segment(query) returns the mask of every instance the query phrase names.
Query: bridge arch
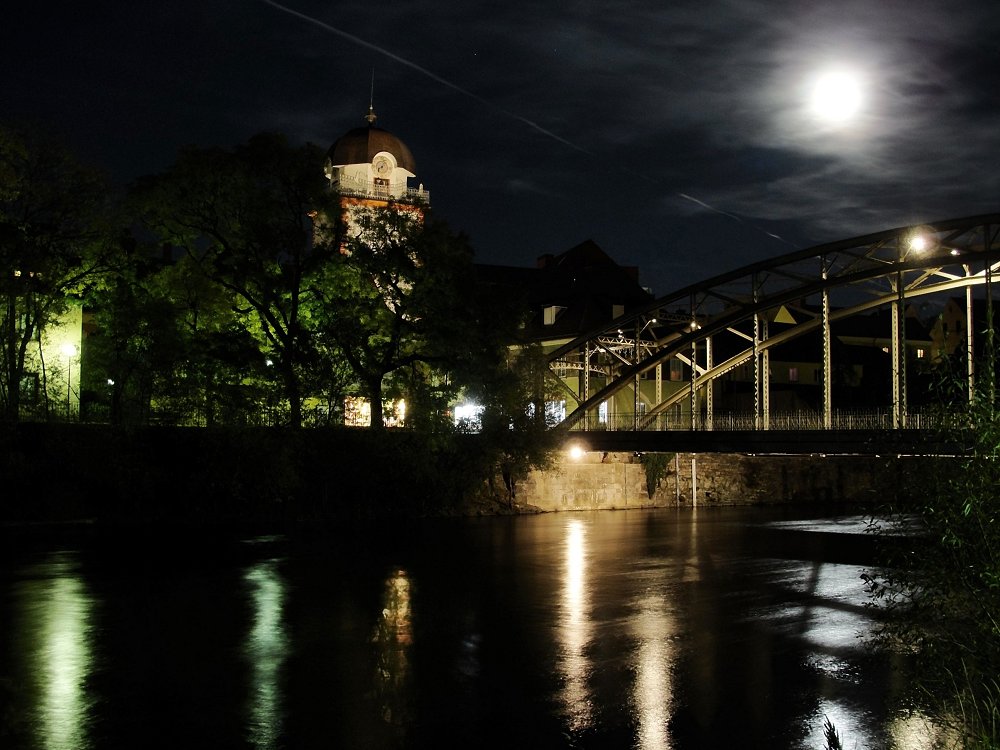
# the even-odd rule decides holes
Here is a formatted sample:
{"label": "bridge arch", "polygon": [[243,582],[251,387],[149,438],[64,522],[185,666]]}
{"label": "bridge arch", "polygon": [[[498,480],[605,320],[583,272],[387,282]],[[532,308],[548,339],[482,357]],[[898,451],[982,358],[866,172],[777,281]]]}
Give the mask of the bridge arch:
{"label": "bridge arch", "polygon": [[[608,326],[590,331],[547,353],[549,366],[567,397],[567,411],[561,426],[578,429],[652,429],[678,426],[677,410],[688,428],[714,428],[713,392],[716,380],[739,367],[751,368],[753,403],[748,426],[765,430],[771,426],[769,357],[773,348],[817,330],[822,340],[819,375],[822,395],[817,427],[834,427],[832,325],[880,307],[888,310],[892,329],[885,348],[891,361],[891,393],[890,428],[908,427],[906,312],[909,301],[964,289],[966,310],[966,354],[969,397],[974,391],[972,308],[974,289],[983,287],[988,301],[1000,258],[1000,214],[987,214],[889,230],[809,248],[751,264],[674,291],[620,317]],[[613,400],[621,403],[631,395],[633,408],[627,419],[611,424],[601,413],[601,405]],[[669,366],[673,379],[663,380],[663,366]],[[778,332],[768,331],[776,319],[783,321]]]}

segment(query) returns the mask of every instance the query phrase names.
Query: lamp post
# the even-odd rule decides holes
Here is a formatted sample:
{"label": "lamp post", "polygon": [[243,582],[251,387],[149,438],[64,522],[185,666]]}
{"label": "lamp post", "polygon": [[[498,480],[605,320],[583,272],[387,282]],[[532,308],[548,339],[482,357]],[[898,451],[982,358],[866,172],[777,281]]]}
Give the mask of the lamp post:
{"label": "lamp post", "polygon": [[904,265],[910,254],[919,255],[931,252],[936,248],[936,239],[930,229],[923,227],[917,227],[897,241],[897,270],[894,279],[896,298],[891,304],[892,320],[892,364],[893,428],[901,429],[906,427],[907,417],[907,393],[906,330],[906,282]]}
{"label": "lamp post", "polygon": [[71,365],[72,359],[77,353],[77,348],[75,344],[67,342],[63,344],[60,348],[61,353],[66,356],[66,382],[67,386],[66,403],[66,418],[68,422],[71,415]]}

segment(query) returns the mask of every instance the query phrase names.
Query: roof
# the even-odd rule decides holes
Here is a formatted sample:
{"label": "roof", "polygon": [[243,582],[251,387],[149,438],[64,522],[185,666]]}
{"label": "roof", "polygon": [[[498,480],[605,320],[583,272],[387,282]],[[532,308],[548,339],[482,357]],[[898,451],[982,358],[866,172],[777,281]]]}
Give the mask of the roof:
{"label": "roof", "polygon": [[[648,303],[653,297],[639,285],[637,268],[618,266],[596,243],[589,240],[559,255],[547,255],[540,258],[536,269],[476,264],[476,272],[480,282],[504,287],[513,295],[519,296],[532,313],[526,332],[530,338],[547,339],[576,335],[614,321],[614,306],[622,306],[627,311]],[[560,308],[554,324],[544,325],[543,310],[546,306]]]}
{"label": "roof", "polygon": [[370,125],[351,130],[336,141],[328,151],[328,157],[332,166],[370,163],[379,152],[388,152],[395,157],[397,165],[413,174],[416,173],[415,161],[408,147],[398,137],[383,129]]}

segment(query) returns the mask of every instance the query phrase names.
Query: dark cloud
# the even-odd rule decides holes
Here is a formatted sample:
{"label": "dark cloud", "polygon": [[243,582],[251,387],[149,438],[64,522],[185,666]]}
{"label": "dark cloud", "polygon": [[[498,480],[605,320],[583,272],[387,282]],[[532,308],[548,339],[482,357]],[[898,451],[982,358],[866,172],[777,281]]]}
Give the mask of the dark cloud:
{"label": "dark cloud", "polygon": [[[1000,10],[992,0],[844,2],[749,0],[649,0],[485,3],[474,0],[361,1],[285,0],[291,14],[261,0],[128,4],[107,0],[81,5],[58,0],[44,5],[11,7],[0,30],[0,117],[34,120],[63,133],[83,156],[103,162],[124,180],[168,166],[181,144],[233,145],[264,129],[325,145],[363,121],[374,69],[378,122],[408,143],[439,215],[466,232],[485,261],[527,263],[591,237],[622,262],[641,266],[642,278],[660,291],[795,247],[901,225],[1000,209],[998,102],[993,82],[1000,65]],[[855,119],[838,126],[811,115],[806,105],[814,78],[831,65],[851,70],[863,84],[863,105]]]}

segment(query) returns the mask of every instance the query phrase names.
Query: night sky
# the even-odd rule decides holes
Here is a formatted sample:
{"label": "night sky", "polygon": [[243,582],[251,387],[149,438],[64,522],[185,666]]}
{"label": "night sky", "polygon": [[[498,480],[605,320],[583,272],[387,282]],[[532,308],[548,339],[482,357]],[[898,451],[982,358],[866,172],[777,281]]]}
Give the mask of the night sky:
{"label": "night sky", "polygon": [[[340,2],[243,0],[69,3],[58,2],[6,5],[0,23],[0,121],[32,122],[62,137],[80,157],[109,169],[120,183],[167,168],[183,144],[234,146],[259,131],[274,130],[327,147],[348,129],[364,124],[374,72],[374,102],[379,124],[404,140],[417,160],[417,178],[430,190],[435,214],[469,236],[479,261],[525,265],[591,238],[622,264],[639,265],[642,282],[658,293],[764,257],[891,227],[1000,210],[1000,4],[995,0],[842,0],[838,2],[741,0],[586,0],[483,2],[475,0],[344,0]],[[812,95],[824,75],[837,72],[846,101]]]}

